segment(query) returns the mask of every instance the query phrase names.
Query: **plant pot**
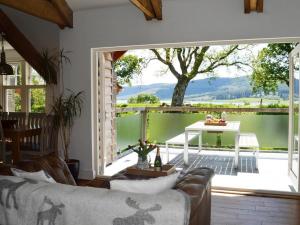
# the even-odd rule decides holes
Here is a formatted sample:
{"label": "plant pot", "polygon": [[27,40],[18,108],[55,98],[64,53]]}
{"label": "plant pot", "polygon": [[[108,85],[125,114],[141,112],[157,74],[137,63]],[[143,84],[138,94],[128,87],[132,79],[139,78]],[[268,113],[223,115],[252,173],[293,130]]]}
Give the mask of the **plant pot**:
{"label": "plant pot", "polygon": [[144,161],[142,157],[138,157],[138,161],[136,167],[139,169],[148,169],[149,168],[149,164],[147,159],[146,157],[146,161],[145,159]]}
{"label": "plant pot", "polygon": [[70,160],[66,161],[66,163],[75,181],[77,182],[78,180],[80,165],[80,161],[75,159],[68,159]]}

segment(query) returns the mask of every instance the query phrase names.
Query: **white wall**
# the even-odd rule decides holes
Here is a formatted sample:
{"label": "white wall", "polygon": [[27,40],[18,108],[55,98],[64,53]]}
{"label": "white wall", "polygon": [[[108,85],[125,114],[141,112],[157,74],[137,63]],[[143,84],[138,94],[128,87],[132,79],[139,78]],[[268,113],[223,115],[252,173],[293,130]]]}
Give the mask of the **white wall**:
{"label": "white wall", "polygon": [[43,49],[59,49],[59,30],[58,26],[54,24],[49,22],[29,15],[2,5],[0,5],[2,10],[3,10],[18,28],[26,37],[33,45],[39,52]]}
{"label": "white wall", "polygon": [[91,67],[91,48],[138,45],[186,42],[197,42],[244,39],[266,39],[284,37],[300,37],[300,0],[265,0],[265,9],[263,14],[253,13],[245,16],[243,9],[243,0],[164,0],[163,5],[163,22],[156,21],[146,22],[142,14],[132,5],[126,5],[108,8],[79,11],[74,14],[74,29],[60,31],[60,45],[67,50],[72,50],[71,59],[73,65],[65,69],[65,83],[67,87],[77,91],[84,90],[86,95],[84,115],[77,121],[74,127],[71,146],[72,156],[81,159],[81,177],[91,177],[93,173],[92,132],[92,90]]}

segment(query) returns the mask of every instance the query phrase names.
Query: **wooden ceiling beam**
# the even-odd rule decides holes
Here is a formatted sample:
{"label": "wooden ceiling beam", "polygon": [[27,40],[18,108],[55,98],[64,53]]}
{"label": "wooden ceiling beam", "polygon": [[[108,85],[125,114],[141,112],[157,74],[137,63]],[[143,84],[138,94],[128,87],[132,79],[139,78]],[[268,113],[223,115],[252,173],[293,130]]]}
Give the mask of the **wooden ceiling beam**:
{"label": "wooden ceiling beam", "polygon": [[26,0],[25,4],[24,1],[16,0],[0,0],[0,4],[2,4],[15,9],[31,15],[51,22],[55,23],[62,29],[66,27],[73,27],[73,13],[72,11],[64,0]]}
{"label": "wooden ceiling beam", "polygon": [[151,20],[153,19],[162,20],[162,1],[160,0],[130,0],[134,5],[144,13],[146,20]]}
{"label": "wooden ceiling beam", "polygon": [[153,16],[148,16],[148,15],[144,13],[145,18],[147,21],[151,20],[155,18],[155,12],[152,5],[151,0],[139,0],[151,13]]}
{"label": "wooden ceiling beam", "polygon": [[72,10],[66,2],[65,0],[52,0],[52,3],[57,10],[58,11],[68,27],[73,27],[73,12]]}
{"label": "wooden ceiling beam", "polygon": [[159,20],[162,20],[162,0],[151,0],[152,6],[154,10],[156,18]]}
{"label": "wooden ceiling beam", "polygon": [[251,11],[255,11],[259,13],[262,13],[263,11],[264,1],[262,0],[244,0],[244,10],[245,14],[249,14]]}
{"label": "wooden ceiling beam", "polygon": [[262,0],[257,0],[257,7],[256,8],[257,12],[262,13],[264,8],[264,1]]}
{"label": "wooden ceiling beam", "polygon": [[144,14],[150,18],[154,18],[155,17],[155,13],[150,9],[149,9],[145,3],[147,1],[141,0],[142,1],[138,0],[130,0],[137,8],[141,10]]}
{"label": "wooden ceiling beam", "polygon": [[[24,35],[9,18],[0,8],[0,32],[5,34],[5,38],[8,43],[34,68],[42,77],[44,73],[43,63],[42,65],[43,60],[41,55]],[[54,76],[52,81],[53,83],[57,83],[56,76]]]}

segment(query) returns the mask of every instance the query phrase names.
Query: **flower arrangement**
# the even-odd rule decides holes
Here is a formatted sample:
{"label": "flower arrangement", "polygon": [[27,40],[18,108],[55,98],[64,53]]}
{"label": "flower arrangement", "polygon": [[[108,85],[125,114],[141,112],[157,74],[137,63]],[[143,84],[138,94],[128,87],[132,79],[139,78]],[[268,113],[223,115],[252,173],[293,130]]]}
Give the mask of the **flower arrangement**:
{"label": "flower arrangement", "polygon": [[147,140],[143,142],[140,138],[138,141],[138,144],[131,146],[130,144],[127,149],[129,150],[133,150],[134,152],[138,154],[138,156],[142,158],[143,161],[147,160],[147,155],[157,147],[156,145],[151,143],[148,141]]}
{"label": "flower arrangement", "polygon": [[129,150],[131,150],[138,154],[138,158],[137,167],[141,169],[145,169],[149,168],[149,162],[148,164],[147,158],[148,154],[156,148],[158,147],[154,144],[153,144],[146,140],[147,141],[141,141],[143,140],[139,139],[137,144],[135,145],[129,145],[128,148],[124,149],[123,152]]}

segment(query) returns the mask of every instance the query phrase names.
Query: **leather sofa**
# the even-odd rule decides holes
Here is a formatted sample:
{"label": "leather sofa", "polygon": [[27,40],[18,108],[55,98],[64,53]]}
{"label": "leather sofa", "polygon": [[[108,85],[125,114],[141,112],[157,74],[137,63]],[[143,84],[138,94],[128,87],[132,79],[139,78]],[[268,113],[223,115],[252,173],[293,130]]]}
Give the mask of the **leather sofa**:
{"label": "leather sofa", "polygon": [[[182,175],[174,188],[180,190],[184,192],[189,196],[191,204],[191,208],[190,221],[189,225],[210,225],[211,215],[211,180],[214,174],[213,170],[206,168],[197,168]],[[45,170],[59,183],[71,185],[76,185],[76,184],[65,162],[61,159],[52,154],[51,155],[45,156],[33,161],[26,161],[20,162],[13,167],[21,169],[29,172],[33,172],[41,170]],[[12,166],[0,164],[0,175],[12,176],[10,169]]]}

